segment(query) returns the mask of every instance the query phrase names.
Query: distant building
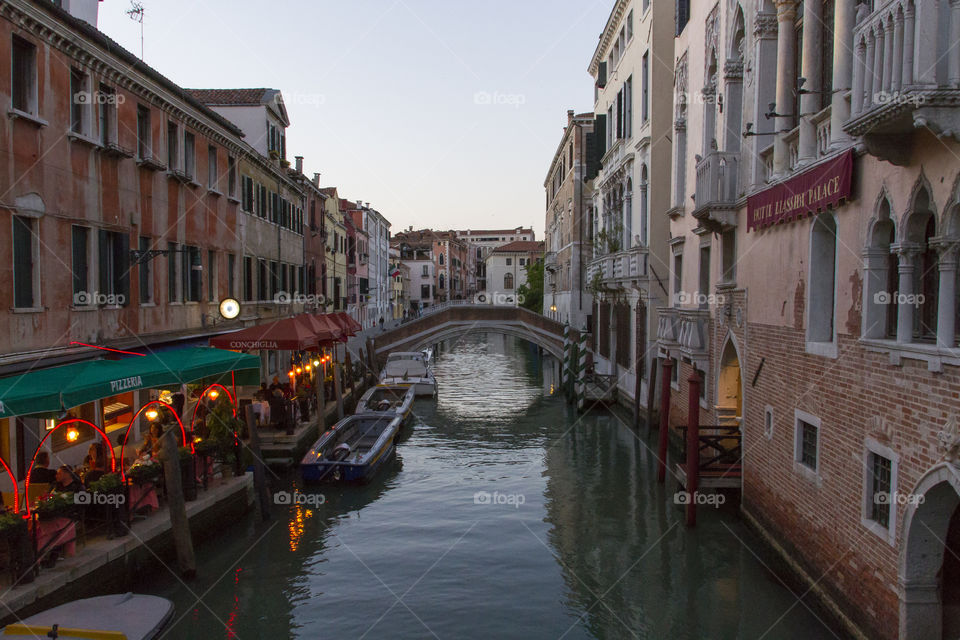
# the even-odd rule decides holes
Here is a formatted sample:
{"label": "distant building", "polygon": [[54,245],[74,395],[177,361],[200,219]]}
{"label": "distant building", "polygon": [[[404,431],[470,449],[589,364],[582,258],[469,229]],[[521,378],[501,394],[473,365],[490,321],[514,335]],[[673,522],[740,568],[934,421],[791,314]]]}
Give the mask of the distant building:
{"label": "distant building", "polygon": [[407,266],[410,272],[410,278],[407,285],[406,298],[411,312],[415,313],[435,303],[436,279],[436,264],[434,256],[434,238],[432,232],[408,230],[394,235],[391,241],[391,247],[395,247],[399,254],[400,263]]}
{"label": "distant building", "polygon": [[453,232],[461,239],[469,243],[471,253],[468,257],[467,264],[472,267],[468,274],[468,292],[472,298],[473,293],[486,290],[487,283],[485,270],[486,268],[485,261],[491,250],[495,248],[514,241],[535,241],[535,234],[532,228],[517,227],[513,229],[474,230],[461,230]]}
{"label": "distant building", "polygon": [[527,266],[543,259],[544,243],[535,241],[514,241],[492,250],[485,260],[488,283],[488,288],[485,293],[484,300],[493,304],[514,303],[520,303],[516,298],[516,290],[527,282]]}

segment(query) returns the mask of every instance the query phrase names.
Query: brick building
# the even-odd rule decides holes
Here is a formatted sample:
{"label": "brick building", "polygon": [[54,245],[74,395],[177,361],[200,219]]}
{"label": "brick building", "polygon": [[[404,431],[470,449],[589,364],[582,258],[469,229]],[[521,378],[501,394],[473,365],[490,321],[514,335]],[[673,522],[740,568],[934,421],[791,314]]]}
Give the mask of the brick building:
{"label": "brick building", "polygon": [[923,0],[862,3],[756,0],[733,3],[682,2],[676,26],[670,289],[671,305],[659,309],[658,356],[676,362],[671,424],[685,423],[687,378],[696,370],[702,380],[700,424],[739,426],[742,436],[742,512],[841,623],[871,638],[935,638],[956,636],[960,598],[960,484],[957,469],[960,351],[958,344],[957,248],[960,243],[960,145],[957,141],[960,4]]}

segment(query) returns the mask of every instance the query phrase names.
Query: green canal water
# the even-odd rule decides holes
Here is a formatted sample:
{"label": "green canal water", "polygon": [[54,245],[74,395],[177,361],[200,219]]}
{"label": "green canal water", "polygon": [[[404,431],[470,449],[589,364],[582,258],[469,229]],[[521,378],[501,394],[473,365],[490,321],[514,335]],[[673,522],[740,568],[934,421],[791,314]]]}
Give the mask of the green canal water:
{"label": "green canal water", "polygon": [[[554,391],[554,361],[541,359],[528,343],[490,333],[444,344],[437,349],[438,401],[418,400],[415,425],[399,446],[396,460],[367,486],[302,488],[313,504],[274,507],[272,522],[225,523],[220,537],[197,548],[199,577],[187,585],[163,571],[144,579],[140,591],[171,597],[176,603],[175,621],[164,637],[173,639],[376,638],[730,638],[811,639],[837,637],[764,566],[758,543],[738,518],[735,508],[702,507],[697,528],[684,528],[682,508],[673,504],[674,485],[657,486],[652,444],[631,431],[626,414],[598,412],[579,418]],[[294,475],[272,479],[274,489],[292,491],[299,482]]]}

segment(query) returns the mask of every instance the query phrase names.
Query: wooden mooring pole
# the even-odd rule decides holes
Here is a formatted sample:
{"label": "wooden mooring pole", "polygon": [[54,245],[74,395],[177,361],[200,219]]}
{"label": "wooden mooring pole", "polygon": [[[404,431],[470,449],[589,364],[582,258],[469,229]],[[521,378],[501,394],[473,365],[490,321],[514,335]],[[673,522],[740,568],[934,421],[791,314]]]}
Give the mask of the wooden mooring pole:
{"label": "wooden mooring pole", "polygon": [[686,445],[686,490],[687,494],[686,513],[686,526],[691,527],[696,526],[696,518],[699,465],[699,416],[700,388],[701,382],[698,374],[694,370],[688,380],[688,419]]}
{"label": "wooden mooring pole", "polygon": [[183,491],[178,446],[178,441],[175,437],[174,430],[170,429],[163,435],[160,456],[163,463],[164,476],[172,535],[176,552],[179,571],[182,577],[189,579],[196,576],[196,562]]}
{"label": "wooden mooring pole", "polygon": [[661,389],[660,426],[658,445],[658,483],[665,484],[666,472],[668,441],[669,419],[671,389],[670,385],[671,377],[672,362],[670,358],[665,358],[662,364]]}

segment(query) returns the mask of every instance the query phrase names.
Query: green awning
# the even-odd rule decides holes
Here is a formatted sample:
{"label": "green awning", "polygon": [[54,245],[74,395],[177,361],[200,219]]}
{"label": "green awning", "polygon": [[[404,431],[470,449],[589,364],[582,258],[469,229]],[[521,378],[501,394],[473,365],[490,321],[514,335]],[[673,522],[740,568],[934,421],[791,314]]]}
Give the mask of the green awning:
{"label": "green awning", "polygon": [[166,351],[116,360],[98,360],[55,367],[26,373],[0,380],[0,417],[58,411],[124,392],[183,384],[206,378],[220,377],[235,372],[236,384],[259,384],[260,361],[259,356],[206,347],[193,347]]}

